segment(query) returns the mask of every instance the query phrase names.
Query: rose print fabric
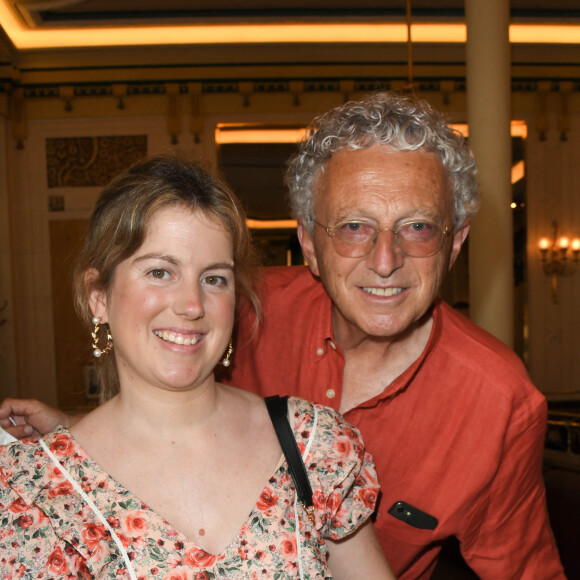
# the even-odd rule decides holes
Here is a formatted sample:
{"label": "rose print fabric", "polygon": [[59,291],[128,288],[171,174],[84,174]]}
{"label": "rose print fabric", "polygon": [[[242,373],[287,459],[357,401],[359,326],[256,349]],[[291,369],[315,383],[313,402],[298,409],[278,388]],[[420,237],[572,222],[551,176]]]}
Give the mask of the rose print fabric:
{"label": "rose print fabric", "polygon": [[[101,512],[124,546],[137,578],[170,580],[281,579],[298,578],[298,549],[295,530],[294,488],[285,460],[281,462],[266,484],[238,535],[221,554],[211,554],[195,545],[101,469],[75,441],[66,429],[60,428],[44,438],[49,448]],[[124,561],[105,526],[37,443],[29,441],[0,446],[0,578],[119,579],[129,578]],[[301,560],[305,577],[310,579],[333,578],[326,564],[326,538],[340,539],[350,534],[366,521],[374,509],[379,489],[372,460],[366,452],[358,431],[333,410],[317,405],[319,419],[306,464],[314,496],[315,524],[311,522],[301,506],[299,512]],[[313,424],[313,405],[300,399],[291,399],[294,410],[293,430],[301,453],[305,449]]]}

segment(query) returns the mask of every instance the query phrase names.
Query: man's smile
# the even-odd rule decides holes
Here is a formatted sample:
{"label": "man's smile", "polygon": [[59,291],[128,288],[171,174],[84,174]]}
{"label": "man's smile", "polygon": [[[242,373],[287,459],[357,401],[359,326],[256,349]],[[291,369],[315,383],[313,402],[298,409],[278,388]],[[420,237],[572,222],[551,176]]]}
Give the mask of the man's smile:
{"label": "man's smile", "polygon": [[378,296],[388,297],[396,295],[402,292],[405,288],[397,287],[382,288],[378,287],[365,287],[361,288],[366,292]]}

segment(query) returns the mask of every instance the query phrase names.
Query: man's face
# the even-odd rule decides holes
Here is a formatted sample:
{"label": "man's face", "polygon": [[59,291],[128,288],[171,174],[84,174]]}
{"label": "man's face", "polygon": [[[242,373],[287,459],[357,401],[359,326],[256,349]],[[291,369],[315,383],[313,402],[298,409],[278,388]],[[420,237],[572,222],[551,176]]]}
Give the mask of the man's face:
{"label": "man's face", "polygon": [[446,273],[456,259],[467,233],[468,224],[453,235],[453,202],[444,171],[436,155],[425,151],[411,151],[399,152],[385,146],[376,145],[362,150],[341,150],[328,161],[316,181],[314,189],[316,221],[331,226],[348,219],[365,219],[378,223],[380,228],[393,228],[407,220],[426,219],[449,228],[450,234],[445,237],[441,250],[432,256],[420,258],[406,256],[400,250],[391,231],[381,232],[369,254],[362,257],[345,257],[338,254],[324,228],[317,226],[312,237],[300,225],[299,233],[305,255],[314,274],[320,277],[334,304],[334,325],[338,341],[359,340],[366,336],[392,338],[400,335],[420,321],[434,300]]}

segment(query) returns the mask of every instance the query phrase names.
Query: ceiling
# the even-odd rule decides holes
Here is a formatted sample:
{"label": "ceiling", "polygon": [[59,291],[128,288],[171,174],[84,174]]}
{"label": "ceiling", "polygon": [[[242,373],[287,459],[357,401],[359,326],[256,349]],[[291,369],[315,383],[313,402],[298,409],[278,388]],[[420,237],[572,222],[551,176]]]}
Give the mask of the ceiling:
{"label": "ceiling", "polygon": [[[413,43],[466,43],[465,0],[326,0],[0,0],[0,25],[10,46],[18,51],[45,49],[187,45],[296,44],[368,44],[404,43],[408,40],[407,17],[407,1],[410,5]],[[509,4],[511,20],[510,41],[516,44],[580,44],[580,0],[511,0]]]}
{"label": "ceiling", "polygon": [[[377,90],[364,84],[388,79],[407,79],[409,56],[407,51],[406,0],[0,0],[0,27],[8,33],[0,41],[0,77],[7,87],[24,87],[24,96],[37,103],[56,95],[64,98],[66,88],[78,96],[94,90],[114,95],[114,86],[128,86],[139,96],[151,88],[163,93],[166,83],[206,82],[206,91],[227,92],[234,80],[252,87],[263,107],[266,96],[283,98],[295,80],[312,81],[312,93],[324,98],[328,84],[330,96],[342,79],[360,81],[362,90]],[[555,34],[563,37],[569,27],[567,40],[515,41],[512,57],[514,78],[528,79],[530,62],[549,80],[577,78],[580,64],[580,0],[509,0],[512,25],[558,25]],[[286,160],[295,145],[222,145],[219,162],[224,175],[244,202],[252,219],[284,219],[289,217],[283,195],[282,177]],[[465,0],[412,0],[412,23],[451,24],[462,30],[462,40],[425,41],[414,48],[416,78],[424,78],[427,84],[444,70],[447,79],[462,84],[464,76]],[[399,39],[345,40],[342,28],[332,40],[321,41],[323,29],[335,23],[344,26],[361,24],[365,34],[378,23],[397,24]],[[276,24],[306,25],[306,40],[281,39]],[[224,25],[217,40],[200,40],[200,27],[217,27]],[[275,35],[266,41],[256,35],[262,25],[273,25]],[[236,26],[251,31],[245,41],[232,36]],[[157,29],[163,30],[158,41],[148,42]],[[73,31],[78,34],[71,42],[60,39]],[[288,235],[279,242],[285,255]],[[141,35],[131,36],[137,30]]]}
{"label": "ceiling", "polygon": [[[406,9],[406,0],[188,0],[9,0],[28,27],[39,29],[58,27],[85,27],[139,24],[240,22],[327,20],[342,20],[384,18],[405,19]],[[563,22],[580,19],[580,2],[576,0],[510,0],[512,21]],[[412,0],[413,19],[462,19],[464,14],[464,0]]]}

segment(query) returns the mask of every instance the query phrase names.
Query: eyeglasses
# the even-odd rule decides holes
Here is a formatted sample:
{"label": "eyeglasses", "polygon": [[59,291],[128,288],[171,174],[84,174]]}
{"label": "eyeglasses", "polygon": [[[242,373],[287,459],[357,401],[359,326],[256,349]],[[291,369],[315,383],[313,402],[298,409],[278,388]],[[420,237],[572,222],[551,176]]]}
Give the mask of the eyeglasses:
{"label": "eyeglasses", "polygon": [[394,228],[380,228],[375,223],[362,220],[348,220],[332,226],[327,226],[318,222],[314,222],[324,229],[330,238],[337,253],[344,257],[364,257],[372,251],[380,232],[391,231],[397,245],[406,256],[419,258],[432,256],[440,250],[443,244],[443,240],[449,233],[449,227],[444,227],[428,220],[414,220],[402,223]]}

